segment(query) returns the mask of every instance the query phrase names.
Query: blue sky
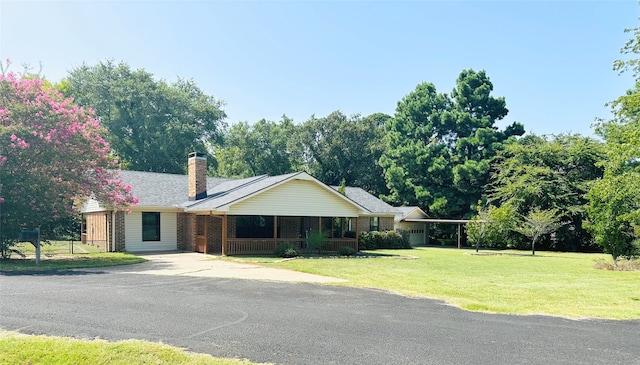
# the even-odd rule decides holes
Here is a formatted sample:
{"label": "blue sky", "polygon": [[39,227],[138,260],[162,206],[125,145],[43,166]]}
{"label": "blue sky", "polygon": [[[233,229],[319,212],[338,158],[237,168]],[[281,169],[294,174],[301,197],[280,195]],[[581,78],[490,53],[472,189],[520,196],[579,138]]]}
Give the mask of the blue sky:
{"label": "blue sky", "polygon": [[320,118],[337,109],[349,114],[394,113],[397,102],[422,82],[433,82],[440,92],[450,92],[460,71],[467,68],[484,69],[494,83],[494,96],[504,96],[510,113],[501,126],[517,121],[522,122],[528,132],[539,134],[576,133],[590,135],[595,117],[610,117],[609,109],[603,105],[622,94],[634,84],[630,75],[618,76],[611,67],[614,60],[620,58],[619,49],[630,36],[622,30],[637,26],[640,6],[634,1],[411,1],[278,2],[178,1],[2,1],[0,5],[0,59],[12,59],[12,71],[20,71],[25,63],[37,67],[41,61],[43,75],[53,82],[61,79],[74,67],[83,63],[94,64],[101,60],[124,61],[134,68],[142,68],[169,82],[179,77],[193,79],[206,93],[224,101],[229,123],[240,121],[277,120],[284,114],[301,123],[313,114]]}

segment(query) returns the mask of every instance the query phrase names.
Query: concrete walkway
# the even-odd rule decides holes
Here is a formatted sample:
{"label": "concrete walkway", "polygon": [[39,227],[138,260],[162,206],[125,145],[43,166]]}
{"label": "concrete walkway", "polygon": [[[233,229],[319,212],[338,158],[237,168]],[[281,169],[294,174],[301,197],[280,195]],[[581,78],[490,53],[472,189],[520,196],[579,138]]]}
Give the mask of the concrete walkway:
{"label": "concrete walkway", "polygon": [[230,278],[273,281],[319,283],[338,282],[346,282],[347,280],[277,268],[272,268],[249,264],[232,262],[220,259],[219,257],[197,253],[181,253],[170,252],[166,253],[137,254],[137,256],[145,258],[147,262],[138,264],[103,268],[96,268],[96,270],[112,272],[172,276],[184,276]]}

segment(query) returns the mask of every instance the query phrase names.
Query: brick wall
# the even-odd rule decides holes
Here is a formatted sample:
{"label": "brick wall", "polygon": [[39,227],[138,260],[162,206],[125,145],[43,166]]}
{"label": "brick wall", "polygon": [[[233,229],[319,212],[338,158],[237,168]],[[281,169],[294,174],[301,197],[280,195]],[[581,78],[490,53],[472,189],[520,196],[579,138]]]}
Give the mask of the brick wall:
{"label": "brick wall", "polygon": [[368,232],[370,229],[370,217],[358,217],[357,220],[357,233],[364,232]]}
{"label": "brick wall", "polygon": [[196,217],[194,214],[184,213],[177,213],[177,249],[181,251],[186,251],[191,252],[195,251]]}
{"label": "brick wall", "polygon": [[190,200],[199,199],[203,197],[203,193],[206,197],[206,182],[207,162],[205,157],[195,156],[197,157],[190,157],[188,160],[188,180],[189,184],[188,191]]}
{"label": "brick wall", "polygon": [[115,213],[114,231],[115,250],[120,252],[125,250],[125,239],[126,241],[125,232],[125,211],[119,211]]}
{"label": "brick wall", "polygon": [[222,219],[213,217],[207,217],[208,221],[207,222],[208,226],[207,228],[208,232],[207,243],[207,252],[210,254],[221,254],[222,250]]}
{"label": "brick wall", "polygon": [[234,216],[227,216],[227,239],[236,238],[236,217]]}
{"label": "brick wall", "polygon": [[392,217],[380,217],[379,220],[379,230],[382,231],[389,231],[394,230],[394,218]]}

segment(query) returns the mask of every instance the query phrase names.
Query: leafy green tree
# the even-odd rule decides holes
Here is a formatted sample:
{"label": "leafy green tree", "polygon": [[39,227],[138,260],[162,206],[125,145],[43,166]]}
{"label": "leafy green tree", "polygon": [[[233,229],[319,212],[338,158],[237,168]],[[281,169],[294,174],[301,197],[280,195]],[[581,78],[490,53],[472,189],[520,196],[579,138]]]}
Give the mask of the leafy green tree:
{"label": "leafy green tree", "polygon": [[88,108],[92,108],[108,133],[105,137],[126,168],[132,170],[177,173],[183,173],[186,169],[186,156],[191,151],[208,151],[219,142],[221,127],[226,116],[222,109],[222,103],[205,93],[191,80],[180,79],[171,84],[155,80],[151,74],[143,70],[133,70],[125,63],[116,64],[111,61],[101,62],[94,66],[84,65],[77,67],[71,71],[69,77],[61,83],[61,89],[74,98],[75,102]]}
{"label": "leafy green tree", "polygon": [[466,227],[467,236],[470,242],[475,245],[477,253],[480,246],[488,247],[505,248],[508,246],[509,233],[514,229],[514,217],[515,213],[513,207],[509,204],[505,204],[499,207],[489,205],[478,209],[478,214],[470,220]]}
{"label": "leafy green tree", "polygon": [[20,229],[39,229],[47,235],[56,229],[61,222],[72,220],[76,215],[75,208],[82,199],[91,196],[117,208],[124,208],[137,202],[130,194],[130,188],[118,181],[117,162],[109,153],[109,146],[102,137],[104,130],[91,111],[81,108],[37,78],[23,78],[10,74],[0,76],[0,256],[5,257],[12,251],[11,246],[16,243]]}
{"label": "leafy green tree", "polygon": [[360,187],[376,195],[386,192],[382,168],[378,162],[384,148],[383,139],[384,132],[383,125],[389,117],[379,113],[364,117],[357,115],[349,117],[339,111],[335,111],[325,117],[319,118],[313,116],[301,125],[298,135],[292,141],[297,147],[302,158],[303,167],[313,175],[326,184],[337,185],[344,179],[347,185]]}
{"label": "leafy green tree", "polygon": [[602,178],[594,183],[588,195],[590,202],[587,208],[589,219],[586,226],[594,235],[596,243],[607,253],[611,254],[615,264],[620,257],[630,257],[638,253],[638,247],[633,244],[637,242],[639,226],[638,212],[635,208],[640,202],[639,196],[640,190],[638,183],[640,175],[637,171]]}
{"label": "leafy green tree", "polygon": [[459,76],[451,96],[437,92],[434,84],[421,83],[398,103],[394,117],[388,120],[385,126],[388,146],[380,160],[390,194],[386,196],[387,201],[397,204],[418,205],[427,209],[428,213],[442,217],[461,217],[471,215],[482,195],[483,189],[489,178],[490,162],[498,151],[524,133],[522,124],[514,123],[501,131],[494,125],[508,114],[504,98],[496,98],[491,95],[494,86],[483,71],[463,70]]}
{"label": "leafy green tree", "polygon": [[216,174],[220,176],[233,177],[246,177],[266,174],[274,176],[296,171],[300,163],[297,154],[297,150],[291,147],[289,141],[297,132],[297,128],[289,117],[283,116],[280,122],[267,121],[263,119],[254,124],[243,122],[234,124],[225,132],[222,146],[215,149],[215,153],[218,166]]}
{"label": "leafy green tree", "polygon": [[554,232],[565,223],[560,222],[560,217],[555,210],[541,210],[536,207],[529,211],[527,215],[523,216],[523,220],[515,226],[514,230],[517,232],[522,234],[531,239],[531,243],[532,255],[535,255],[535,243],[544,235],[549,234]]}
{"label": "leafy green tree", "polygon": [[631,55],[632,59],[614,61],[614,69],[621,73],[631,71],[635,79],[635,87],[617,99],[611,104],[614,117],[610,120],[601,120],[596,126],[596,133],[606,141],[606,159],[600,163],[604,168],[604,176],[592,185],[588,195],[589,203],[587,209],[589,220],[588,228],[595,238],[596,243],[602,247],[605,252],[611,254],[615,263],[619,257],[638,255],[640,251],[637,243],[640,236],[640,188],[638,183],[640,176],[640,61],[638,57],[640,50],[640,28],[624,30],[634,35],[621,49],[622,54]]}
{"label": "leafy green tree", "polygon": [[534,207],[542,210],[555,209],[567,224],[558,231],[555,240],[547,243],[547,248],[565,250],[592,250],[592,238],[583,226],[586,215],[587,193],[591,182],[601,177],[603,172],[596,164],[604,158],[603,144],[591,138],[577,135],[563,135],[548,137],[529,135],[506,147],[498,153],[493,163],[493,173],[488,195],[490,204],[501,205],[507,203],[511,204],[517,213],[526,216]]}

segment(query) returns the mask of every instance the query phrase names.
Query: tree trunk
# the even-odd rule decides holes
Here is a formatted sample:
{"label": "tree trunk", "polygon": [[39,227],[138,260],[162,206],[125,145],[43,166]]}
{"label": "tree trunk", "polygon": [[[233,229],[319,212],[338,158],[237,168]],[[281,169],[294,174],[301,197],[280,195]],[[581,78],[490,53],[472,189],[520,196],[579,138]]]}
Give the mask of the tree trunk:
{"label": "tree trunk", "polygon": [[532,240],[532,256],[535,256],[535,240],[536,239]]}

